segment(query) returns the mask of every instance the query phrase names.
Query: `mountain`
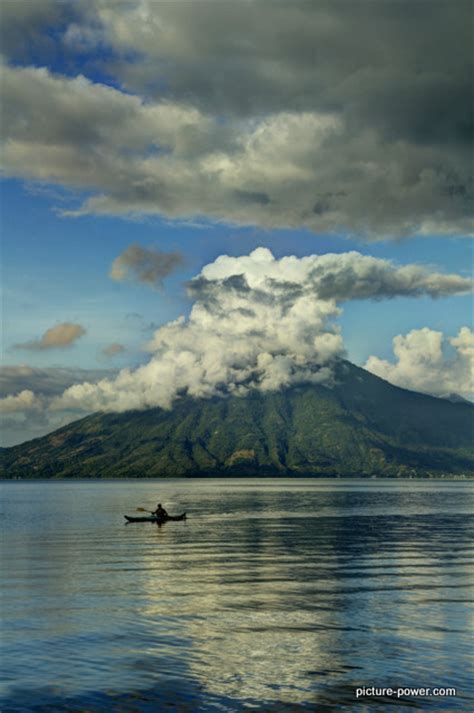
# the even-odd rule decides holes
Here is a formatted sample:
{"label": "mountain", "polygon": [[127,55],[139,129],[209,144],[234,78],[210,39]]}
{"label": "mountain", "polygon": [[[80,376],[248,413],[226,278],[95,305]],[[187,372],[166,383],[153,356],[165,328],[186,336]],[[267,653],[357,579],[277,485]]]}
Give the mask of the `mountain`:
{"label": "mountain", "polygon": [[442,397],[454,403],[470,403],[469,401],[459,394],[455,393],[451,393]]}
{"label": "mountain", "polygon": [[214,476],[245,475],[290,476],[296,475],[341,476],[431,477],[474,474],[473,424],[474,406],[469,403],[456,403],[401,389],[350,363],[341,361],[336,367],[336,385],[331,388],[319,385],[304,385],[273,393],[252,392],[248,396],[194,400],[187,397],[177,401],[172,411],[155,409],[117,414],[94,414],[70,424],[44,437],[4,450],[0,454],[0,474],[3,478],[110,477]]}

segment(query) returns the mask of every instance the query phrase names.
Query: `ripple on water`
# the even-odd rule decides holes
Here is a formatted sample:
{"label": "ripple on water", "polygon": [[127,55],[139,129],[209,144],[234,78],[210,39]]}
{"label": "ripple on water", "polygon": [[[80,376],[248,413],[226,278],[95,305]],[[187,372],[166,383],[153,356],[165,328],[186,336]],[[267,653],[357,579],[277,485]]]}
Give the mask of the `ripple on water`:
{"label": "ripple on water", "polygon": [[[2,541],[2,647],[4,711],[157,711],[173,705],[175,710],[238,711],[252,707],[266,711],[293,710],[382,710],[394,700],[355,703],[354,688],[362,685],[457,686],[457,699],[406,699],[396,707],[435,710],[468,710],[474,707],[470,694],[471,653],[469,617],[472,613],[472,496],[467,484],[296,481],[147,482],[13,483],[2,486],[5,517]],[[156,501],[157,493],[172,511],[189,511],[188,522],[124,525],[121,514]]]}

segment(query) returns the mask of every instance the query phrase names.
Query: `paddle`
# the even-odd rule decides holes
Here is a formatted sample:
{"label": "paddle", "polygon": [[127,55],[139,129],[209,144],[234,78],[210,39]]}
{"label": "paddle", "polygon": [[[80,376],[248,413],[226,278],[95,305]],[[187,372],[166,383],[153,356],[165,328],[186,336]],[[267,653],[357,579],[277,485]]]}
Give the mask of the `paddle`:
{"label": "paddle", "polygon": [[141,507],[137,507],[136,510],[140,512],[146,512],[152,514],[152,515],[155,514],[153,511],[150,511]]}

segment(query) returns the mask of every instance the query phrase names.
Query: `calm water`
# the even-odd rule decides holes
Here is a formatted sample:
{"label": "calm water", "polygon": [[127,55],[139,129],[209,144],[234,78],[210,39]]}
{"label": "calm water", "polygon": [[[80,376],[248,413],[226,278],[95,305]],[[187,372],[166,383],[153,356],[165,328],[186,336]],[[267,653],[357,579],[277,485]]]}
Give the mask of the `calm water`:
{"label": "calm water", "polygon": [[[474,710],[471,686],[472,542],[472,486],[465,482],[297,481],[225,480],[227,481],[11,482],[1,484],[2,562],[1,711],[103,711],[267,711],[386,710]],[[355,700],[356,686],[455,686],[457,698],[406,698],[401,701]],[[170,512],[188,511],[188,522],[125,525],[122,514],[133,514],[137,506],[153,507],[159,498]]]}

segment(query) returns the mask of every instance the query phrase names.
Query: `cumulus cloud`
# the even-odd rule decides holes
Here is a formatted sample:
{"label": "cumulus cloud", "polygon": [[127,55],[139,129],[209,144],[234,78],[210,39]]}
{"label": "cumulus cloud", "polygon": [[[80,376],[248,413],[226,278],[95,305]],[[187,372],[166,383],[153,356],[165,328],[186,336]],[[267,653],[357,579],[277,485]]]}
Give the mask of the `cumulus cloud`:
{"label": "cumulus cloud", "polygon": [[389,262],[352,252],[340,255],[313,255],[301,258],[290,256],[277,260],[268,249],[258,248],[248,255],[235,258],[224,255],[205,267],[187,286],[194,301],[188,320],[182,317],[159,328],[147,346],[152,356],[149,363],[133,371],[124,368],[115,379],[74,385],[53,401],[52,408],[82,408],[86,410],[121,411],[158,406],[170,408],[174,400],[185,394],[195,397],[245,395],[251,390],[271,391],[303,382],[331,384],[333,360],[344,355],[342,338],[335,321],[341,310],[337,303],[350,299],[376,299],[427,294],[433,297],[466,292],[471,283],[463,278],[432,273],[414,265],[399,267]]}
{"label": "cumulus cloud", "polygon": [[[42,434],[51,429],[50,420],[46,410],[47,402],[40,396],[27,388],[17,393],[11,394],[0,398],[0,439],[2,447],[12,445],[25,440],[39,427],[43,429]],[[52,420],[54,424],[56,414],[54,414]]]}
{"label": "cumulus cloud", "polygon": [[39,350],[45,350],[70,347],[82,336],[86,334],[86,330],[82,325],[66,322],[57,325],[46,330],[40,339],[14,345],[16,349]]}
{"label": "cumulus cloud", "polygon": [[117,369],[80,369],[53,367],[45,368],[37,368],[26,365],[5,365],[0,367],[0,432],[1,446],[11,446],[29,439],[41,436],[83,415],[84,411],[49,411],[48,406],[54,396],[62,394],[65,389],[75,383],[87,380],[96,381],[102,378],[115,378]]}
{"label": "cumulus cloud", "polygon": [[125,347],[119,343],[112,343],[106,347],[102,350],[102,354],[107,357],[113,357],[126,351]]}
{"label": "cumulus cloud", "polygon": [[117,281],[122,281],[128,279],[132,279],[155,288],[161,286],[165,277],[166,277],[179,267],[184,264],[184,259],[181,253],[177,252],[166,253],[155,249],[148,249],[136,244],[132,244],[121,254],[113,261],[109,275],[113,279]]}
{"label": "cumulus cloud", "polygon": [[291,255],[275,261],[269,250],[260,248],[248,256],[234,257],[222,256],[202,270],[202,274],[189,283],[191,293],[201,298],[208,290],[212,291],[220,281],[244,275],[250,286],[257,288],[268,283],[276,293],[280,291],[290,296],[295,292],[309,291],[320,300],[335,300],[339,302],[356,299],[384,299],[399,296],[417,297],[426,294],[433,298],[471,292],[473,283],[470,279],[454,274],[433,273],[423,266],[413,264],[398,266],[391,261],[362,254],[356,251],[338,254],[312,255],[300,258]]}
{"label": "cumulus cloud", "polygon": [[[429,295],[433,298],[464,293],[470,289],[470,282],[461,276],[440,274],[416,265],[402,266],[355,252],[275,259],[269,249],[259,248],[248,255],[237,257],[221,256],[203,268],[187,285],[193,304],[189,318],[182,317],[157,329],[147,346],[150,353],[149,363],[135,370],[97,369],[35,368],[25,365],[0,367],[0,402],[3,413],[2,432],[3,445],[10,445],[34,436],[40,436],[86,413],[98,410],[121,411],[158,406],[169,409],[175,400],[186,394],[196,397],[246,395],[250,390],[271,391],[304,382],[332,385],[334,361],[345,354],[342,338],[336,322],[344,302],[353,299],[384,299]],[[436,393],[435,389],[466,394],[465,365],[473,358],[472,333],[465,328],[449,342],[458,355],[443,363],[440,348],[435,348],[440,335],[428,329],[428,339],[409,349],[414,339],[402,338],[396,352],[402,367],[370,357],[367,368],[400,385]],[[111,344],[105,349],[110,356],[121,353],[122,344]],[[438,363],[437,372],[426,367]],[[418,377],[407,378],[416,368]]]}
{"label": "cumulus cloud", "polygon": [[406,388],[438,396],[460,395],[469,399],[474,399],[474,333],[467,327],[462,327],[456,337],[447,338],[451,349],[447,350],[443,349],[445,338],[443,333],[426,327],[421,329],[413,330],[406,335],[398,335],[393,340],[393,350],[397,361],[391,362],[371,355],[365,365],[366,369],[394,384]]}
{"label": "cumulus cloud", "polygon": [[0,398],[0,413],[11,413],[21,411],[37,410],[41,407],[41,403],[37,396],[30,390],[24,390],[15,395],[9,395],[3,398]]}
{"label": "cumulus cloud", "polygon": [[[259,0],[246,2],[245,9],[224,1],[180,2],[79,0],[73,3],[19,2],[8,3],[7,24],[12,35],[53,37],[43,29],[54,27],[57,46],[77,73],[76,77],[54,75],[45,68],[19,66],[13,43],[5,46],[13,65],[4,68],[4,163],[7,174],[88,190],[88,200],[64,215],[157,213],[176,220],[198,216],[240,224],[270,227],[306,227],[314,231],[347,232],[372,238],[420,233],[469,234],[473,231],[472,210],[473,184],[470,156],[472,125],[470,77],[472,73],[471,3],[466,1],[418,3],[402,0],[396,3],[308,1],[280,3]],[[81,75],[97,64],[111,76],[113,87],[93,82]],[[51,50],[35,46],[34,59],[51,65]],[[100,63],[105,53],[110,58],[105,69]],[[89,65],[80,60],[87,49]]]}

